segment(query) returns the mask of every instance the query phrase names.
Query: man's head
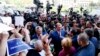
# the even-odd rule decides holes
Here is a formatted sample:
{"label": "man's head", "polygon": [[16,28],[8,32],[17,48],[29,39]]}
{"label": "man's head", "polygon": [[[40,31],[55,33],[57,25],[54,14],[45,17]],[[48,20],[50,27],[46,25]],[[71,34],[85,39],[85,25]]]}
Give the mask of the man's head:
{"label": "man's head", "polygon": [[41,40],[37,40],[34,44],[35,50],[39,52],[41,52],[43,49],[43,44]]}
{"label": "man's head", "polygon": [[89,28],[87,28],[86,30],[85,28],[85,32],[89,37],[89,38],[93,37],[94,33],[93,29]]}
{"label": "man's head", "polygon": [[35,28],[37,34],[39,35],[42,34],[42,27],[38,26]]}
{"label": "man's head", "polygon": [[77,39],[78,41],[78,43],[80,46],[84,46],[88,44],[89,42],[89,41],[88,37],[86,33],[82,33],[80,34],[79,34]]}
{"label": "man's head", "polygon": [[86,23],[86,27],[89,28],[93,27],[92,26],[92,22],[91,21],[87,21]]}
{"label": "man's head", "polygon": [[83,25],[85,24],[85,20],[83,16],[81,19],[80,17],[80,24]]}
{"label": "man's head", "polygon": [[61,23],[57,23],[56,26],[56,30],[59,31],[62,29],[62,24]]}

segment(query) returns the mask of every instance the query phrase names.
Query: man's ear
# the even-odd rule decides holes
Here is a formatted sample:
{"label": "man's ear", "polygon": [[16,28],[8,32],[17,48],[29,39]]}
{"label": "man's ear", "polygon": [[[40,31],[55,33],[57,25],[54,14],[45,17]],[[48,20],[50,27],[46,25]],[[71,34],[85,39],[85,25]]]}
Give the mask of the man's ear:
{"label": "man's ear", "polygon": [[82,41],[78,41],[80,42],[81,45],[82,43]]}

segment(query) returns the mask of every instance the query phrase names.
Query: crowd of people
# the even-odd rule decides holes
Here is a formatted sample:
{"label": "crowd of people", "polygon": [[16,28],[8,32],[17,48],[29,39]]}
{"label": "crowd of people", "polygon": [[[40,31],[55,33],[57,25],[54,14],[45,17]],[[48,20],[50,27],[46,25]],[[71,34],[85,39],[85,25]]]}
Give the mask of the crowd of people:
{"label": "crowd of people", "polygon": [[25,20],[24,22],[24,26],[15,26],[15,22],[14,18],[16,15],[17,14],[11,15],[6,13],[5,15],[0,15],[3,16],[10,16],[12,19],[13,20],[11,25],[8,26],[15,28],[13,30],[6,32],[4,32],[0,33],[0,56],[6,56],[7,54],[6,50],[7,44],[7,40],[15,38],[19,38],[26,43],[32,47],[32,49],[23,51],[16,54],[13,56],[98,56],[98,54],[100,51],[100,22],[100,18],[96,16],[93,16],[93,17],[86,14],[81,15],[71,11],[69,14],[69,15],[62,16],[57,14],[58,13],[53,12],[46,14],[48,15],[41,13],[36,15],[33,13],[19,13],[21,17],[22,16],[23,16]]}

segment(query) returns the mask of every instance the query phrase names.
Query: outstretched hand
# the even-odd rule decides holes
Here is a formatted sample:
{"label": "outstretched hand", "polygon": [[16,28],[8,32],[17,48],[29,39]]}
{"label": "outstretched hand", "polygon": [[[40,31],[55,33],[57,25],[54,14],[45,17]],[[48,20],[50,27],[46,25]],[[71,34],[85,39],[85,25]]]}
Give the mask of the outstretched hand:
{"label": "outstretched hand", "polygon": [[28,26],[32,25],[32,22],[27,22],[25,26],[26,30],[28,27]]}
{"label": "outstretched hand", "polygon": [[42,40],[44,48],[45,52],[46,51],[50,50],[50,46],[49,45],[51,41],[51,39],[48,39],[49,35],[47,34],[46,34],[42,36]]}
{"label": "outstretched hand", "polygon": [[51,41],[51,39],[48,39],[49,35],[47,34],[46,34],[42,36],[42,40],[45,53],[46,51],[46,56],[53,56],[50,50],[50,46],[49,45]]}
{"label": "outstretched hand", "polygon": [[4,32],[0,33],[0,48],[1,52],[0,50],[0,56],[5,56],[6,52],[7,42],[9,35],[9,33],[7,32]]}

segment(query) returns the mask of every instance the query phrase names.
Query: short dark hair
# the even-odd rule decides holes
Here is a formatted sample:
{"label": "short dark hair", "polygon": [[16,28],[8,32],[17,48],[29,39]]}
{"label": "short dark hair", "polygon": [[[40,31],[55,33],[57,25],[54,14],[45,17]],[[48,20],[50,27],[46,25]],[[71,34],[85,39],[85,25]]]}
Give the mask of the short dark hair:
{"label": "short dark hair", "polygon": [[85,33],[90,37],[91,37],[95,34],[94,33],[93,29],[89,28],[87,28],[86,30],[85,28]]}

